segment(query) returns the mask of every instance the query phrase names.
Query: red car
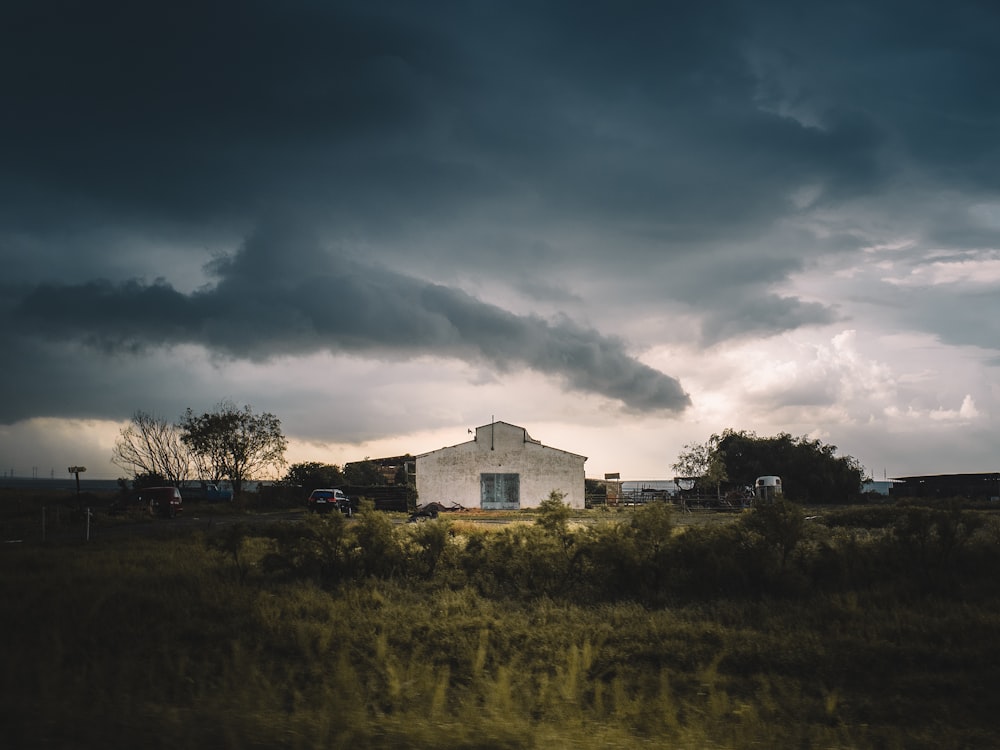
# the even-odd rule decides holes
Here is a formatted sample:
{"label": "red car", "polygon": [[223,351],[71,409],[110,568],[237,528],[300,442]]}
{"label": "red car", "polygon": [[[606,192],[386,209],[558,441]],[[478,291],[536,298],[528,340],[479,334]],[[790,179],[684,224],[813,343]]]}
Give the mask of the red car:
{"label": "red car", "polygon": [[138,497],[138,503],[140,507],[148,507],[150,514],[173,518],[182,513],[183,509],[183,502],[181,494],[178,488],[171,486],[146,488],[141,490]]}

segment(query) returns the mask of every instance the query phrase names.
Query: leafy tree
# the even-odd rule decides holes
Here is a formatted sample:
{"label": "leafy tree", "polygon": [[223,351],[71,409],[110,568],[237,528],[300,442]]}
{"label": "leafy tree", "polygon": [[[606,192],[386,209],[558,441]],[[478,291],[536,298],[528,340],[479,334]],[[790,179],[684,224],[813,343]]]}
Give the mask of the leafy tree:
{"label": "leafy tree", "polygon": [[249,405],[240,408],[230,401],[223,401],[217,405],[215,411],[197,415],[188,407],[180,423],[181,439],[214,482],[227,478],[232,484],[235,497],[241,495],[243,482],[252,479],[268,468],[279,468],[285,465],[284,454],[288,443],[281,430],[280,419],[269,413],[255,414]]}
{"label": "leafy tree", "polygon": [[398,467],[394,475],[394,484],[399,485],[410,484],[410,476],[404,463]]}
{"label": "leafy tree", "polygon": [[183,441],[180,427],[165,419],[143,411],[136,411],[127,425],[122,428],[112,451],[112,463],[132,473],[135,478],[158,478],[162,482],[177,486],[190,477],[193,464],[193,457],[187,444]]}
{"label": "leafy tree", "polygon": [[671,467],[677,476],[688,478],[697,478],[703,476],[708,468],[712,447],[708,442],[704,443],[693,443],[685,444],[675,463]]}
{"label": "leafy tree", "polygon": [[585,493],[586,497],[591,499],[594,503],[606,503],[607,499],[607,487],[606,483],[599,480],[591,479],[585,479]]}
{"label": "leafy tree", "polygon": [[301,462],[290,465],[282,481],[287,485],[309,489],[337,487],[345,482],[344,474],[337,465],[317,462]]}
{"label": "leafy tree", "polygon": [[671,467],[676,476],[695,479],[702,487],[714,487],[717,497],[721,497],[721,485],[729,481],[724,452],[718,447],[719,437],[714,435],[704,444],[691,443],[684,446],[676,461]]}
{"label": "leafy tree", "polygon": [[344,475],[349,485],[362,487],[367,486],[380,486],[386,483],[378,464],[366,457],[363,461],[353,462],[345,464],[344,469]]}
{"label": "leafy tree", "polygon": [[837,446],[804,437],[795,438],[787,433],[762,438],[752,432],[727,429],[720,435],[713,435],[711,441],[724,462],[729,479],[743,485],[752,484],[759,475],[780,475],[786,493],[800,502],[827,503],[846,502],[858,497],[865,474],[863,466],[852,456],[837,456]]}

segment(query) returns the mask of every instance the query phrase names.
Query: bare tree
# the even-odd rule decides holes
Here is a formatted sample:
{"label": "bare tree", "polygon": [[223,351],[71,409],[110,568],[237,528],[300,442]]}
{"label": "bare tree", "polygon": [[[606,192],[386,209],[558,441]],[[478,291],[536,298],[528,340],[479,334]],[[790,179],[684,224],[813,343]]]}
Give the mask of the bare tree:
{"label": "bare tree", "polygon": [[190,477],[192,466],[192,453],[182,440],[179,426],[163,418],[141,411],[136,411],[127,426],[123,427],[112,451],[112,462],[136,476],[145,475],[160,476],[169,483],[177,486]]}

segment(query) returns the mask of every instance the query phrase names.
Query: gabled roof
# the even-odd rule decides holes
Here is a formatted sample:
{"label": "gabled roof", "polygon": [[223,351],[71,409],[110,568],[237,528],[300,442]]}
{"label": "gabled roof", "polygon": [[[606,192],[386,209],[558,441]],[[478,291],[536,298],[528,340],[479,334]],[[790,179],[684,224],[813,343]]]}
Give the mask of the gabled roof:
{"label": "gabled roof", "polygon": [[[497,425],[503,425],[518,430],[522,430],[524,435],[525,443],[539,446],[548,450],[555,451],[568,455],[584,459],[586,461],[587,457],[579,454],[545,445],[539,440],[532,438],[523,427],[498,420],[475,428],[475,433],[477,436],[480,430],[484,430]],[[416,458],[427,456],[438,452],[455,448],[477,442],[475,436],[472,440],[468,440],[461,443],[418,454]],[[473,432],[470,428],[469,433]]]}

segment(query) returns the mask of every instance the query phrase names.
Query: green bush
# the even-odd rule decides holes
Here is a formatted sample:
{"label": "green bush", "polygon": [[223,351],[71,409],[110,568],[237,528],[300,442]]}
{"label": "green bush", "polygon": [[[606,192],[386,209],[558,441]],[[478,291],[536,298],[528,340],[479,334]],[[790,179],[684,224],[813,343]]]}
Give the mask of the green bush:
{"label": "green bush", "polygon": [[858,505],[856,506],[847,506],[823,512],[819,519],[821,523],[832,528],[874,529],[884,529],[892,526],[899,512],[895,505]]}
{"label": "green bush", "polygon": [[759,505],[741,519],[743,526],[750,531],[760,535],[765,546],[773,551],[778,559],[780,571],[785,572],[790,556],[803,537],[805,520],[804,512],[796,503],[786,500],[776,500],[772,502]]}
{"label": "green bush", "polygon": [[[883,748],[992,747],[1000,698],[989,689],[999,662],[1000,593],[996,570],[1000,524],[988,516],[925,508],[900,514],[891,529],[795,522],[782,512],[772,519],[744,516],[712,525],[682,526],[666,507],[651,507],[590,526],[515,524],[494,532],[447,520],[396,526],[387,515],[371,511],[349,521],[336,514],[291,523],[227,525],[192,537],[107,538],[88,545],[4,545],[0,576],[2,649],[0,720],[10,747],[448,747],[791,747]],[[953,586],[918,584],[927,577]]]}
{"label": "green bush", "polygon": [[452,536],[449,522],[443,518],[427,522],[415,524],[410,534],[411,540],[415,549],[409,560],[408,571],[410,575],[415,575],[425,579],[429,579],[434,577],[443,561],[447,561],[449,549],[451,545]]}
{"label": "green bush", "polygon": [[306,516],[300,524],[275,524],[267,527],[265,532],[272,543],[272,547],[261,563],[267,573],[281,575],[289,578],[309,580],[323,586],[331,586],[358,575],[358,565],[353,553],[354,543],[353,534],[348,531],[344,517],[339,513]]}
{"label": "green bush", "polygon": [[354,551],[356,562],[362,576],[388,578],[406,573],[406,556],[391,520],[387,514],[375,510],[372,501],[365,499],[362,503],[356,515],[356,522],[353,526],[353,536],[357,546]]}

